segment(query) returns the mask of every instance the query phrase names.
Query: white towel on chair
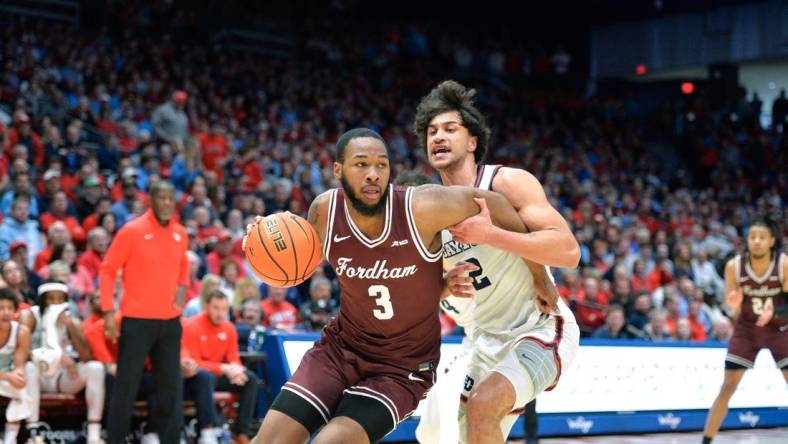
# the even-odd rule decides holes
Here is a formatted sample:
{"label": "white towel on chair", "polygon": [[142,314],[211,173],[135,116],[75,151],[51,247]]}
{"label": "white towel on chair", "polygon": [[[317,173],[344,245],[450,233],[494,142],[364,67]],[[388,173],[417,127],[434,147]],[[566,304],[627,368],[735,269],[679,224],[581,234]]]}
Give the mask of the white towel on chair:
{"label": "white towel on chair", "polygon": [[32,350],[32,360],[39,368],[42,376],[48,378],[54,377],[59,369],[61,357],[63,352],[58,335],[57,321],[61,313],[68,309],[69,303],[61,303],[47,306],[46,312],[43,316],[41,321],[42,325],[42,347]]}

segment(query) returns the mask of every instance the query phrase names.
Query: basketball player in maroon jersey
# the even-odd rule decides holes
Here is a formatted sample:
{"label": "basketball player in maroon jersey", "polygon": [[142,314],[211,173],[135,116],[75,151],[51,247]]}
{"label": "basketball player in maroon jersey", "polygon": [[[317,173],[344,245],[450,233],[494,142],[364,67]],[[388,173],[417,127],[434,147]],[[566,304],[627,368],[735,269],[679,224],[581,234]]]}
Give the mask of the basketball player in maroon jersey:
{"label": "basketball player in maroon jersey", "polygon": [[788,306],[786,294],[788,290],[788,258],[775,247],[777,237],[782,233],[775,223],[767,218],[759,218],[750,225],[747,237],[747,254],[739,255],[728,261],[725,268],[726,302],[736,315],[733,336],[729,343],[725,364],[725,373],[722,387],[710,410],[704,430],[703,444],[711,443],[727,413],[729,401],[736,389],[746,369],[753,368],[756,355],[763,348],[768,348],[788,383],[788,320],[785,316],[785,310]]}
{"label": "basketball player in maroon jersey", "polygon": [[479,212],[478,198],[485,199],[496,224],[510,230],[525,232],[525,227],[516,212],[502,195],[468,187],[444,187],[436,185],[409,187],[389,186],[390,166],[385,143],[380,135],[370,129],[358,128],[347,132],[338,139],[334,174],[343,187],[322,193],[312,202],[308,218],[323,242],[323,254],[336,272],[341,290],[339,314],[324,327],[320,340],[304,356],[299,367],[274,401],[253,442],[260,444],[303,444],[319,429],[314,444],[377,443],[413,412],[434,382],[440,351],[439,299],[443,290],[442,249],[441,231]]}

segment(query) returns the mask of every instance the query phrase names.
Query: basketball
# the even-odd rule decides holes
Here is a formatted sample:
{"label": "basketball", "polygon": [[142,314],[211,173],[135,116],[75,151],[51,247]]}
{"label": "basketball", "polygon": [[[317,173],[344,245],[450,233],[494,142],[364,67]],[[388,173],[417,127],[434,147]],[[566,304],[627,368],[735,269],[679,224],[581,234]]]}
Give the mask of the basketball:
{"label": "basketball", "polygon": [[322,260],[320,240],[318,235],[309,222],[297,215],[288,212],[269,215],[253,225],[246,242],[245,253],[248,263],[256,276],[270,286],[283,288],[298,285],[310,277],[314,272]]}

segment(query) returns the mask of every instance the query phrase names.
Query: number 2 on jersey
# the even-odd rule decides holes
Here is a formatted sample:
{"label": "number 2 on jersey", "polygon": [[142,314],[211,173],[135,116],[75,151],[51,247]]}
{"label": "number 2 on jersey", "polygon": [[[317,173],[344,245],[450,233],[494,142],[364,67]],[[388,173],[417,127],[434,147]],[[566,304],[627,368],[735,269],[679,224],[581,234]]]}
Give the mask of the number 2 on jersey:
{"label": "number 2 on jersey", "polygon": [[477,258],[467,258],[466,261],[475,265],[478,267],[478,270],[469,273],[469,275],[473,280],[472,284],[475,290],[480,290],[487,287],[491,285],[490,280],[486,276],[482,276],[483,272],[483,268]]}
{"label": "number 2 on jersey", "polygon": [[389,289],[383,285],[373,285],[369,287],[368,292],[369,296],[376,298],[375,303],[382,308],[373,310],[373,314],[377,319],[384,320],[388,320],[392,318],[394,314],[393,311],[393,307],[391,303]]}

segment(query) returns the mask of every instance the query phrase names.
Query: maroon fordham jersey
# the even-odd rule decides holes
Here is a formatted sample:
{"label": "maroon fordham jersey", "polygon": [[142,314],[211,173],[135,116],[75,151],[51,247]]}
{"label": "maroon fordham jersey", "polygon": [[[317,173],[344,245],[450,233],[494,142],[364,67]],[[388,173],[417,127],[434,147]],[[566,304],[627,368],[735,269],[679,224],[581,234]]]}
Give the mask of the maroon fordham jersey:
{"label": "maroon fordham jersey", "polygon": [[347,209],[343,189],[335,189],[330,194],[328,220],[324,243],[325,256],[335,270],[341,289],[339,314],[326,327],[324,333],[335,336],[342,345],[369,359],[415,371],[430,370],[437,366],[440,353],[440,327],[438,313],[439,297],[443,286],[441,252],[431,253],[421,240],[411,210],[412,188],[389,185],[388,199],[385,209],[385,222],[382,234],[375,239],[368,239],[355,225]]}
{"label": "maroon fordham jersey", "polygon": [[[773,258],[766,272],[761,276],[757,276],[750,265],[747,254],[739,255],[735,258],[737,283],[742,287],[743,299],[740,313],[737,319],[737,323],[755,324],[760,314],[766,301],[771,298],[775,309],[786,302],[782,295],[782,286],[785,278],[782,274],[784,255],[779,253],[777,258]],[[773,318],[767,326],[780,326],[786,322]]]}

